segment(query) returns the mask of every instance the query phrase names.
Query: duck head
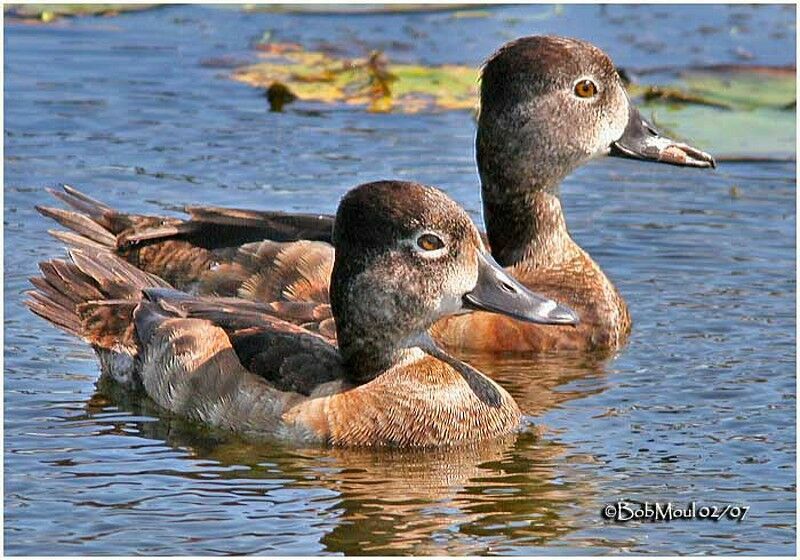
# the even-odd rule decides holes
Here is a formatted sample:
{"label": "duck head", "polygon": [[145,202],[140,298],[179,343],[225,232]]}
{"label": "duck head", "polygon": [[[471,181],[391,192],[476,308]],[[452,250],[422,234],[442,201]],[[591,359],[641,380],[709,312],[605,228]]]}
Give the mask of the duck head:
{"label": "duck head", "polygon": [[550,36],[531,36],[512,41],[500,48],[484,65],[481,81],[481,109],[476,143],[479,169],[485,187],[501,189],[555,188],[565,176],[589,159],[601,154],[692,167],[715,167],[712,156],[690,146],[663,136],[641,116],[630,100],[611,60],[603,51],[589,43],[574,39]]}
{"label": "duck head", "polygon": [[572,310],[546,297],[531,292],[503,270],[488,253],[472,220],[454,201],[435,188],[408,182],[386,181],[365,184],[355,188],[341,200],[332,233],[336,251],[330,290],[332,310],[336,321],[338,343],[349,372],[358,381],[363,382],[400,360],[403,350],[430,343],[426,330],[444,315],[479,309],[508,315],[524,321],[548,324],[577,324],[579,318]]}

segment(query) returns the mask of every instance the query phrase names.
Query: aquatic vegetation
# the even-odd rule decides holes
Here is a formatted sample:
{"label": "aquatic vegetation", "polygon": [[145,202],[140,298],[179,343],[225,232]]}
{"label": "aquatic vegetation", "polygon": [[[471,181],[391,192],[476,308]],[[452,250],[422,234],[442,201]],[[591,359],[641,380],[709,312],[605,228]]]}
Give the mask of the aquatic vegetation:
{"label": "aquatic vegetation", "polygon": [[[267,41],[256,45],[260,62],[234,69],[232,79],[266,90],[271,109],[278,112],[294,100],[359,106],[370,112],[416,113],[455,110],[478,110],[479,68],[462,65],[427,66],[423,64],[390,62],[383,53],[376,51],[363,58],[342,58],[320,51],[310,51],[295,43],[280,43]],[[691,139],[702,148],[714,152],[721,160],[748,158],[790,158],[795,152],[795,136],[794,117],[796,92],[794,68],[723,66],[684,71],[669,79],[669,83],[658,85],[628,84],[629,94],[641,104],[644,111],[677,136]]]}
{"label": "aquatic vegetation", "polygon": [[728,66],[723,65],[706,69],[695,70],[683,73],[680,78],[688,90],[704,98],[728,104],[732,109],[751,109],[764,108],[781,109],[785,108],[796,99],[796,71],[794,67]]}
{"label": "aquatic vegetation", "polygon": [[478,73],[476,69],[460,65],[428,66],[418,64],[390,63],[385,55],[377,51],[364,58],[347,59],[334,57],[322,52],[306,51],[291,43],[268,43],[257,46],[261,62],[234,70],[233,79],[258,87],[273,88],[280,84],[300,100],[327,103],[340,103],[363,106],[369,111],[414,113],[433,110],[474,110],[478,94]]}
{"label": "aquatic vegetation", "polygon": [[794,159],[796,140],[795,118],[796,110],[796,81],[794,68],[731,66],[721,66],[681,72],[674,84],[664,87],[634,85],[629,88],[633,96],[641,98],[644,114],[649,115],[663,128],[671,130],[678,136],[689,138],[698,145],[715,153],[719,160],[762,159]]}
{"label": "aquatic vegetation", "polygon": [[86,16],[112,16],[131,11],[140,11],[156,7],[158,4],[5,4],[4,9],[4,15],[11,18],[44,23],[49,23],[65,17]]}

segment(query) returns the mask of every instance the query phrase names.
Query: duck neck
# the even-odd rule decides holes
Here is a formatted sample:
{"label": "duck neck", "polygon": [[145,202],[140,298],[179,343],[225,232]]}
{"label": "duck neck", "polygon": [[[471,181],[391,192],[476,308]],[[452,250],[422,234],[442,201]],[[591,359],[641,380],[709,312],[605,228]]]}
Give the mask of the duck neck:
{"label": "duck neck", "polygon": [[337,328],[339,349],[342,356],[347,374],[351,381],[361,384],[372,380],[399,364],[406,364],[424,357],[425,353],[423,349],[428,345],[428,340],[422,339],[428,336],[400,339],[393,338],[382,326],[380,332],[376,333],[374,329],[342,328]]}
{"label": "duck neck", "polygon": [[482,188],[483,207],[488,236],[493,256],[502,266],[512,266],[522,262],[538,267],[550,267],[571,258],[578,249],[568,232],[558,193],[558,183],[520,186],[500,185],[484,180]]}
{"label": "duck neck", "polygon": [[368,382],[400,363],[413,357],[415,348],[426,346],[430,340],[427,329],[433,321],[424,318],[417,310],[423,306],[423,302],[418,300],[420,294],[407,294],[401,297],[403,279],[401,275],[393,274],[391,266],[381,267],[376,257],[366,257],[375,261],[369,271],[364,271],[365,254],[348,254],[347,248],[337,249],[330,287],[331,306],[336,325],[338,346],[349,379],[353,382],[359,384]]}

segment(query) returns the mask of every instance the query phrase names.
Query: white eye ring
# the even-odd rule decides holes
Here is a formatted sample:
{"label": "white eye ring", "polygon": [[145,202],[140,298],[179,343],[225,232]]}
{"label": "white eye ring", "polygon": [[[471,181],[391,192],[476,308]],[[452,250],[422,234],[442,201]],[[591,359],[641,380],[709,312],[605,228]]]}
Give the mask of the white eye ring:
{"label": "white eye ring", "polygon": [[[592,102],[596,100],[600,93],[600,88],[596,79],[592,76],[587,75],[579,78],[572,83],[572,93],[573,97],[582,101],[583,102]],[[589,82],[593,88],[593,93],[588,96],[582,96],[577,94],[576,89],[581,82]]]}
{"label": "white eye ring", "polygon": [[[435,259],[447,254],[449,250],[447,245],[447,241],[445,236],[437,232],[426,230],[418,233],[413,239],[409,240],[409,244],[415,252],[427,259]],[[433,248],[425,248],[426,244],[440,246]]]}

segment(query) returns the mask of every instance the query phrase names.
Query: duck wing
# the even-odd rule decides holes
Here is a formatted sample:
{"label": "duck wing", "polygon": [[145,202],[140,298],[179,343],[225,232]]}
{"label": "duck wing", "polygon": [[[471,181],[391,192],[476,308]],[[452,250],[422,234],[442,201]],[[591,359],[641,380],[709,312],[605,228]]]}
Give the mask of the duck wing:
{"label": "duck wing", "polygon": [[52,194],[71,208],[65,209],[42,206],[36,209],[64,226],[70,231],[51,231],[53,235],[73,248],[108,248],[138,268],[162,278],[176,288],[202,295],[234,296],[259,301],[276,301],[328,303],[328,284],[333,261],[333,249],[330,243],[333,217],[324,215],[292,214],[208,207],[187,207],[188,219],[123,213],[68,186],[63,186],[61,190],[50,190]]}
{"label": "duck wing", "polygon": [[[100,357],[103,369],[121,382],[145,381],[143,359],[155,350],[149,334],[153,323],[175,324],[175,330],[160,326],[159,351],[171,353],[163,356],[162,370],[174,360],[185,362],[191,354],[201,360],[214,350],[220,336],[224,336],[240,367],[266,381],[277,390],[309,395],[321,384],[342,379],[344,375],[337,349],[326,338],[275,316],[275,309],[271,305],[232,298],[192,296],[169,287],[161,278],[140,270],[103,248],[83,247],[70,250],[71,261],[52,260],[41,264],[42,275],[31,280],[36,289],[30,292],[28,305],[34,313],[92,344]],[[207,336],[181,335],[188,322],[195,322],[208,331]],[[300,304],[290,311],[296,318],[307,317],[314,309]],[[167,344],[169,351],[160,347]]]}
{"label": "duck wing", "polygon": [[[282,391],[290,391],[310,395],[319,385],[344,378],[344,371],[338,350],[327,338],[275,316],[275,308],[269,304],[263,304],[232,298],[208,298],[189,296],[173,289],[153,288],[144,290],[144,296],[150,302],[157,303],[159,308],[180,317],[207,321],[224,332],[242,365],[249,371],[263,378]],[[294,317],[298,317],[302,309],[294,309]]]}
{"label": "duck wing", "polygon": [[[277,211],[262,211],[205,206],[187,206],[185,210],[191,217],[191,223],[197,224],[198,227],[215,225],[221,228],[231,228],[230,233],[240,231],[242,236],[256,239],[270,239],[276,241],[286,241],[307,240],[331,243],[334,216],[321,214],[288,213]],[[227,244],[227,236],[217,241]],[[218,231],[225,232],[224,229]]]}

